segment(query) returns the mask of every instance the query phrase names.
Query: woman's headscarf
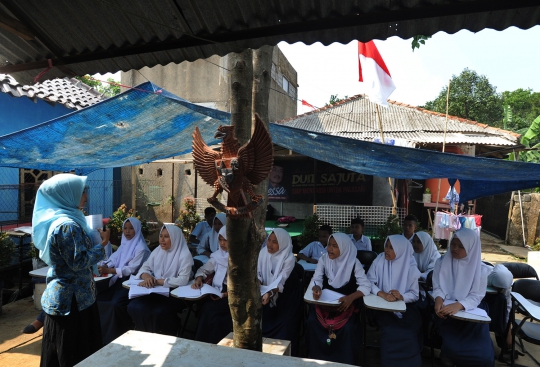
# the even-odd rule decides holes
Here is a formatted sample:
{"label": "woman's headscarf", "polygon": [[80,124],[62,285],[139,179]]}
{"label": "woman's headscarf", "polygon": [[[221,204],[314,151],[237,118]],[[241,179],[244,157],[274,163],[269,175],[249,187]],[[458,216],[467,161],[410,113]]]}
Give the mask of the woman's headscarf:
{"label": "woman's headscarf", "polygon": [[[292,241],[288,232],[281,228],[276,228],[270,232],[275,234],[279,245],[278,251],[274,254],[270,254],[267,247],[261,249],[258,260],[258,270],[262,285],[268,285],[277,279],[285,265],[294,266],[295,260],[292,250]],[[274,306],[279,295],[275,295],[271,301],[271,306]],[[282,279],[281,282],[285,283],[286,279]]]}
{"label": "woman's headscarf", "polygon": [[[123,226],[129,221],[133,226],[135,234],[131,240],[128,240],[122,231],[121,244],[118,249],[109,260],[111,267],[117,268],[121,268],[128,265],[130,261],[134,258],[136,254],[142,251],[150,252],[142,233],[142,225],[139,219],[135,217],[129,217],[123,222]],[[111,279],[110,284],[111,286],[115,281],[118,276],[117,274]]]}
{"label": "woman's headscarf", "polygon": [[226,214],[224,213],[218,213],[214,218],[211,230],[207,233],[210,247],[210,252],[213,253],[217,251],[220,247],[219,246],[218,233],[214,230],[214,226],[213,225],[216,220],[219,220],[225,227],[226,223]]}
{"label": "woman's headscarf", "polygon": [[357,249],[347,234],[341,233],[334,233],[329,237],[329,241],[333,236],[337,243],[341,254],[335,259],[330,259],[327,254],[320,259],[320,261],[324,261],[324,267],[326,270],[326,274],[328,278],[328,283],[335,288],[339,288],[349,282],[353,268],[356,262]]}
{"label": "woman's headscarf", "polygon": [[423,250],[420,254],[413,251],[413,255],[415,259],[420,272],[424,273],[429,269],[433,269],[435,264],[436,260],[440,258],[440,254],[437,248],[430,235],[425,232],[421,231],[414,234],[418,236],[423,246]]}
{"label": "woman's headscarf", "polygon": [[410,242],[402,235],[392,235],[387,237],[385,244],[389,239],[397,258],[393,260],[386,260],[383,252],[378,256],[372,265],[368,273],[368,279],[380,289],[387,293],[392,290],[398,290],[402,295],[408,291],[409,277],[414,276],[418,279],[420,275],[415,262],[411,261],[413,249]]}
{"label": "woman's headscarf", "polygon": [[180,270],[193,265],[193,259],[189,250],[181,229],[174,225],[167,224],[162,227],[161,232],[165,227],[169,234],[171,242],[171,247],[167,250],[163,250],[160,246],[153,250],[147,262],[147,264],[153,272],[156,279],[172,278],[177,277]]}
{"label": "woman's headscarf", "polygon": [[[215,260],[215,272],[213,280],[212,285],[222,291],[223,284],[228,268],[228,261],[229,255],[228,251],[223,251],[220,246],[219,249],[211,254],[210,258]],[[223,226],[220,230],[218,235],[221,235],[226,241],[227,239],[226,230],[226,226]]]}
{"label": "woman's headscarf", "polygon": [[453,234],[461,241],[467,254],[464,258],[458,260],[453,258],[451,253],[447,253],[442,259],[439,277],[440,288],[445,295],[445,298],[451,300],[464,300],[472,291],[478,293],[485,292],[485,289],[481,289],[480,285],[482,277],[481,244],[480,238],[476,232],[467,228],[463,228]]}
{"label": "woman's headscarf", "polygon": [[50,257],[50,246],[52,239],[51,235],[55,228],[68,220],[72,220],[79,224],[87,235],[91,233],[87,225],[84,213],[78,208],[87,180],[87,176],[78,176],[71,174],[58,174],[47,180],[42,183],[37,192],[32,221],[32,236],[35,247],[40,250],[40,258],[49,265],[52,265]]}

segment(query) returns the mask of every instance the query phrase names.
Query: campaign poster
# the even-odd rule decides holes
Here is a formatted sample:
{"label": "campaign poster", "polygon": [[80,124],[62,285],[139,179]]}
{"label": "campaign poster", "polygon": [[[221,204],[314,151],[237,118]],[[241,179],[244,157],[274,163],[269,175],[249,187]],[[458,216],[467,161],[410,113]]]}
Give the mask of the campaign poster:
{"label": "campaign poster", "polygon": [[355,205],[372,205],[372,199],[373,177],[341,168],[325,162],[317,161],[316,168],[313,159],[306,158],[286,159],[280,159],[276,157],[274,161],[274,166],[270,174],[268,191],[269,201],[280,201],[314,203],[329,203]]}

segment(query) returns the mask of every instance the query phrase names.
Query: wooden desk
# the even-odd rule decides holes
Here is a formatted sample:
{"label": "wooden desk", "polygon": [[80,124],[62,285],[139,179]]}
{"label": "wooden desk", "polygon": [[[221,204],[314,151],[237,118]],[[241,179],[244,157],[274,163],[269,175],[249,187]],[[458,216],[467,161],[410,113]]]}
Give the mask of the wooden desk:
{"label": "wooden desk", "polygon": [[323,364],[328,367],[349,366],[345,364],[270,354],[210,344],[164,335],[130,330],[75,366],[82,367],[93,367],[144,366],[167,367],[190,366],[196,367],[205,366],[276,366],[299,367],[318,367]]}

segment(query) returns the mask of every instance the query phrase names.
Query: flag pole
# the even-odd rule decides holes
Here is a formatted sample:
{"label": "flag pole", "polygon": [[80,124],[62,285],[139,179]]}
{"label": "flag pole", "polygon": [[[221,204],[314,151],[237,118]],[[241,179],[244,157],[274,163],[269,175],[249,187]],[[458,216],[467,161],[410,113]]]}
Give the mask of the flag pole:
{"label": "flag pole", "polygon": [[[397,215],[397,202],[394,191],[391,178],[389,177],[388,176],[388,181],[390,189],[393,204],[392,213],[392,214]],[[376,114],[377,114],[380,131],[382,144],[385,144],[382,122],[381,118],[378,104],[376,102]]]}
{"label": "flag pole", "polygon": [[[445,122],[445,126],[443,138],[443,144],[442,151],[444,154],[445,150],[446,139],[447,129],[448,116],[449,102],[449,98],[450,84],[451,80],[449,80],[447,90],[446,112]],[[439,199],[441,183],[441,178],[439,178],[438,181],[438,187],[437,191],[436,200],[435,212],[434,221],[436,218],[436,214],[438,211]],[[434,238],[435,230],[436,229],[432,228],[432,238]]]}

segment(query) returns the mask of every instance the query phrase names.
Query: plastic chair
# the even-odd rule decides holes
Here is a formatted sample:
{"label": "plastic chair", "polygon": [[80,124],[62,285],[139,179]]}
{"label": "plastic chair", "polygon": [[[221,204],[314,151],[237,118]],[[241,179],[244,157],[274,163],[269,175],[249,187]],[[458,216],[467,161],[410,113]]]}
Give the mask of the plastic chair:
{"label": "plastic chair", "polygon": [[[540,281],[529,279],[520,279],[513,284],[511,295],[512,295],[513,311],[511,315],[512,329],[512,350],[515,350],[515,338],[518,337],[521,349],[526,353],[540,366],[540,363],[529,353],[524,348],[523,340],[536,345],[540,345],[540,311]],[[523,314],[524,318],[520,320],[515,319],[515,312]],[[511,352],[511,366],[513,366],[515,361],[515,354]]]}
{"label": "plastic chair", "polygon": [[372,263],[378,255],[377,253],[373,251],[363,250],[358,250],[357,253],[357,258],[364,267],[364,270],[367,275],[367,273]]}
{"label": "plastic chair", "polygon": [[506,262],[500,264],[503,265],[512,273],[514,279],[533,278],[539,280],[537,273],[533,267],[525,263],[517,262]]}

